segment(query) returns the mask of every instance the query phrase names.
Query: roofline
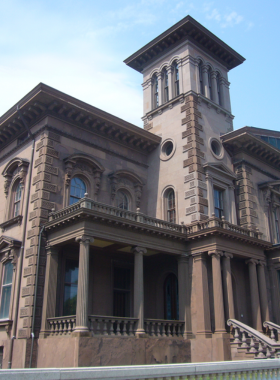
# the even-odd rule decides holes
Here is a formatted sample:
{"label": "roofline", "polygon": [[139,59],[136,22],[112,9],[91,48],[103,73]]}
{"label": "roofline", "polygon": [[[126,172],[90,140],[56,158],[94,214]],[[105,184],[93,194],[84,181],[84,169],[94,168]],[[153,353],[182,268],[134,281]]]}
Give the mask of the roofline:
{"label": "roofline", "polygon": [[[172,34],[172,33],[177,32],[183,27],[189,24],[194,27],[195,27],[201,32],[208,36],[211,40],[234,57],[238,63],[229,68],[229,69],[237,66],[244,62],[245,58],[243,57],[206,28],[194,19],[189,15],[188,15],[154,39],[140,49],[124,60],[124,63],[140,72],[143,70],[137,70],[137,69],[133,63],[135,60],[148,51],[148,50],[156,45]],[[186,37],[191,40],[190,35]]]}

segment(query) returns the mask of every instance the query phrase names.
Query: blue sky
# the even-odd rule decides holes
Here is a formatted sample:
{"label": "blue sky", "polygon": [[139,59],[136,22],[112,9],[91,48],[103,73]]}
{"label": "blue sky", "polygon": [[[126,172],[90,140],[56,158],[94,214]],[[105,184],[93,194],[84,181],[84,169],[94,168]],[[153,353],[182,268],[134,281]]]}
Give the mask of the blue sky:
{"label": "blue sky", "polygon": [[277,115],[280,81],[279,63],[280,9],[280,0],[215,1],[155,0],[130,0],[100,1],[56,0],[34,1],[0,0],[0,116],[40,82],[44,83],[142,127],[142,75],[123,64],[123,60],[178,21],[189,14],[247,59],[244,63],[230,72],[232,112],[235,116],[233,128],[237,129],[246,125],[276,130],[280,131],[280,122]]}

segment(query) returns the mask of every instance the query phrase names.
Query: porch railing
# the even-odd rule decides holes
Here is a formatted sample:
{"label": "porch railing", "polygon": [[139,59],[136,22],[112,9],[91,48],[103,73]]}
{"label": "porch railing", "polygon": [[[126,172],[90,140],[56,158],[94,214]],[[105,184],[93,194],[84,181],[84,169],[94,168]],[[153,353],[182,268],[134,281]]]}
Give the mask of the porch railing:
{"label": "porch railing", "polygon": [[238,351],[247,354],[252,354],[253,357],[257,359],[272,358],[280,358],[280,342],[277,342],[269,337],[245,324],[237,320],[233,319],[229,319],[227,322],[228,326],[232,326],[233,332],[233,338],[231,344],[236,346]]}
{"label": "porch railing", "polygon": [[145,319],[145,333],[151,336],[164,337],[182,337],[184,332],[184,321],[174,320],[152,319]]}
{"label": "porch railing", "polygon": [[82,198],[81,200],[74,204],[55,212],[51,212],[49,215],[49,221],[54,221],[60,218],[67,216],[80,209],[88,209],[96,211],[96,212],[118,217],[141,223],[160,228],[170,230],[181,233],[186,233],[186,229],[184,225],[180,225],[155,218],[150,217],[140,212],[134,212],[125,210],[112,206],[105,204],[86,198]]}
{"label": "porch railing", "polygon": [[93,336],[101,336],[99,335],[108,336],[108,335],[115,336],[134,336],[135,332],[135,326],[138,319],[136,318],[119,317],[109,316],[91,315],[90,317],[89,315],[90,330]]}
{"label": "porch railing", "polygon": [[70,335],[73,330],[74,330],[76,323],[76,316],[65,316],[67,317],[62,317],[48,318],[48,322],[50,327],[49,331],[51,336],[64,335]]}
{"label": "porch railing", "polygon": [[267,332],[269,333],[270,337],[274,342],[278,342],[280,345],[280,326],[274,323],[269,321],[265,321],[263,324],[264,327],[268,330]]}

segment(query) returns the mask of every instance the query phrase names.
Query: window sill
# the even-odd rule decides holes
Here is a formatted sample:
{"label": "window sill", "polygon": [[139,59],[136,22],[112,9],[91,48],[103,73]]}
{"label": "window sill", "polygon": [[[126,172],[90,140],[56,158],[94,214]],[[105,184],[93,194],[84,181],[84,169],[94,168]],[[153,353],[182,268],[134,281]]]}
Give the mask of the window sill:
{"label": "window sill", "polygon": [[[0,227],[2,230],[3,233],[8,227],[18,224],[16,225],[21,225],[23,216],[21,215],[19,215],[15,217],[10,219],[7,221],[1,224],[0,223]],[[1,323],[1,319],[0,321]]]}
{"label": "window sill", "polygon": [[1,327],[4,327],[7,333],[9,333],[9,331],[12,325],[13,321],[9,319],[3,319],[1,320],[0,318],[0,331],[2,330]]}

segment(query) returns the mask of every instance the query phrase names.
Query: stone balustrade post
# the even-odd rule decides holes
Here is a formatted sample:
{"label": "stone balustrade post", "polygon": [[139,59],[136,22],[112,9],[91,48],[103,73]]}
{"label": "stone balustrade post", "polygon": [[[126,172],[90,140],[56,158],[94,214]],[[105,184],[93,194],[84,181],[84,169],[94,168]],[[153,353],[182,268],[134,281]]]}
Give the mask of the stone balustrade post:
{"label": "stone balustrade post", "polygon": [[192,336],[191,325],[191,321],[190,298],[190,289],[189,266],[189,256],[182,255],[178,260],[178,277],[179,299],[179,319],[185,321],[184,330],[184,338],[186,339]]}
{"label": "stone balustrade post", "polygon": [[260,308],[259,293],[257,275],[256,266],[258,262],[256,261],[258,260],[250,259],[246,261],[246,264],[248,264],[249,268],[250,293],[251,297],[252,322],[253,326],[252,327],[257,330],[261,332],[262,330],[261,315]]}
{"label": "stone balustrade post", "polygon": [[258,265],[257,264],[258,282],[259,286],[260,306],[261,310],[262,322],[268,321],[270,320],[269,315],[268,303],[267,290],[265,274],[265,270],[264,269],[266,265],[265,261],[260,261]]}
{"label": "stone balustrade post", "polygon": [[200,252],[193,255],[194,266],[195,282],[196,304],[197,333],[196,334],[197,338],[207,338],[212,336],[211,328],[210,315],[209,293],[208,286],[208,280],[207,269],[206,256],[204,252]]}
{"label": "stone balustrade post", "polygon": [[88,319],[88,294],[89,272],[89,255],[90,245],[94,240],[92,237],[84,235],[80,236],[75,239],[80,245],[79,252],[79,261],[78,284],[77,296],[76,319],[76,326],[73,333],[72,332],[73,336],[89,336]]}
{"label": "stone balustrade post", "polygon": [[134,253],[134,318],[138,318],[136,333],[139,337],[140,335],[145,334],[144,325],[144,290],[143,267],[143,255],[147,253],[147,249],[137,246],[132,248],[132,252]]}
{"label": "stone balustrade post", "polygon": [[215,250],[207,253],[212,257],[212,267],[213,289],[214,303],[215,325],[215,333],[226,333],[225,326],[224,308],[223,295],[222,279],[221,270],[221,266],[220,259],[223,254],[222,251]]}
{"label": "stone balustrade post", "polygon": [[52,246],[46,246],[46,255],[47,253],[46,261],[45,282],[43,299],[42,314],[41,331],[39,336],[44,337],[45,333],[49,330],[48,322],[47,319],[50,318],[55,317],[56,309],[57,280],[58,260],[58,254],[59,248]]}
{"label": "stone balustrade post", "polygon": [[234,305],[233,292],[232,283],[231,264],[230,260],[232,259],[233,255],[228,253],[224,253],[222,261],[223,275],[223,282],[225,287],[224,292],[225,310],[226,320],[229,319],[235,319]]}

